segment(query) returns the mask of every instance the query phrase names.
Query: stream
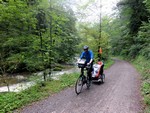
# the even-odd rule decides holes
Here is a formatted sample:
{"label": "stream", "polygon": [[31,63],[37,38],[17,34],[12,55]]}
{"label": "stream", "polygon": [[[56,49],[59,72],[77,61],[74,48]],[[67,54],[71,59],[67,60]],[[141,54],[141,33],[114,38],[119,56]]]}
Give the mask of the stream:
{"label": "stream", "polygon": [[[33,74],[37,76],[36,80],[34,77],[34,80],[29,81],[25,80],[28,79],[21,75],[16,76],[16,78],[17,79],[11,78],[12,80],[14,79],[14,81],[18,81],[20,82],[10,85],[9,86],[9,87],[5,85],[6,86],[0,86],[0,92],[19,92],[28,88],[35,85],[37,82],[37,81],[41,81],[45,80],[43,78],[43,73],[45,72],[37,72],[39,73],[35,73]],[[75,65],[73,68],[66,70],[59,71],[55,71],[51,73],[50,77],[55,80],[59,80],[59,77],[64,74],[68,74],[76,72],[80,71],[79,70]],[[49,75],[45,75],[48,77],[49,77]]]}

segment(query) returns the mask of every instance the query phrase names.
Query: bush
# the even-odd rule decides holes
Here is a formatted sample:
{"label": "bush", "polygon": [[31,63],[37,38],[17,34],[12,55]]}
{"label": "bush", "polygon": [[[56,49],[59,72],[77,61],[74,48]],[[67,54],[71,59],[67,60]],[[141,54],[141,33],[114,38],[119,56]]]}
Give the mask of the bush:
{"label": "bush", "polygon": [[142,93],[144,97],[144,101],[146,105],[145,112],[147,113],[147,110],[150,109],[150,75],[149,77],[150,73],[150,65],[149,60],[145,59],[143,56],[139,56],[133,61],[135,62],[133,62],[135,66],[141,74],[142,76],[143,81],[142,86]]}

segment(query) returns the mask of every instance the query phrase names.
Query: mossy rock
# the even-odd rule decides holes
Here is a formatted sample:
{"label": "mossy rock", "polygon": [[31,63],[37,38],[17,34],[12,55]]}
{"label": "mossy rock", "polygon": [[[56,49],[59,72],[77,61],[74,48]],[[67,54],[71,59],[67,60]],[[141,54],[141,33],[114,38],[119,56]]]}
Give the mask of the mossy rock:
{"label": "mossy rock", "polygon": [[53,71],[62,71],[62,67],[54,67]]}

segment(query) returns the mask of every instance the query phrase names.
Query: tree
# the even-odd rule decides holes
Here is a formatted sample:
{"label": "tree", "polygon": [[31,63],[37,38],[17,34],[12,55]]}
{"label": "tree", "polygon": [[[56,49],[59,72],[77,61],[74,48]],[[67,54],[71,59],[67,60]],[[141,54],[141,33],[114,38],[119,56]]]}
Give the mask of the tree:
{"label": "tree", "polygon": [[[131,1],[127,0],[121,1],[123,2],[118,3],[118,6],[120,11],[120,15],[118,19],[120,18],[122,19],[118,22],[120,23],[119,28],[120,28],[122,33],[120,34],[120,38],[119,36],[113,43],[113,45],[115,48],[122,48],[120,49],[119,50],[121,52],[118,52],[122,54],[121,55],[130,57],[131,58],[135,58],[139,53],[140,55],[141,48],[142,50],[141,45],[144,45],[139,41],[141,40],[138,35],[140,30],[143,25],[142,23],[144,22],[146,23],[150,23],[148,22],[149,18],[149,13],[146,7],[146,4],[142,1],[144,0],[135,0]],[[119,51],[116,49],[115,52],[115,53]]]}
{"label": "tree", "polygon": [[[0,11],[3,12],[0,16],[0,45],[1,52],[0,55],[0,62],[1,71],[12,72],[10,73],[16,72],[27,71],[34,72],[32,71],[43,70],[49,67],[50,65],[48,61],[54,59],[53,62],[55,63],[62,62],[67,62],[72,59],[72,58],[76,52],[76,46],[78,43],[77,29],[76,31],[75,25],[76,19],[73,12],[71,8],[66,8],[65,4],[61,3],[65,1],[48,1],[37,0],[39,1],[31,0],[20,0],[16,1],[0,2]],[[50,38],[50,28],[51,30],[52,41]],[[53,6],[51,9],[50,5]],[[50,43],[52,42],[53,46]],[[51,51],[51,55],[49,54]]]}

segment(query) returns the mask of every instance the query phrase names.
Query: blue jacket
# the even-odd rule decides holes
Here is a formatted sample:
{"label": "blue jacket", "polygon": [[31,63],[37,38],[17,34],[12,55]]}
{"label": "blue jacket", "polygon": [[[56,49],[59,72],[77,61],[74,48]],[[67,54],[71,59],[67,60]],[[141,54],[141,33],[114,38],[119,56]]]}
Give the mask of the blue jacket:
{"label": "blue jacket", "polygon": [[90,50],[86,51],[88,52],[83,51],[81,54],[80,59],[86,59],[86,63],[90,62],[91,59],[94,59],[94,56],[92,51]]}

